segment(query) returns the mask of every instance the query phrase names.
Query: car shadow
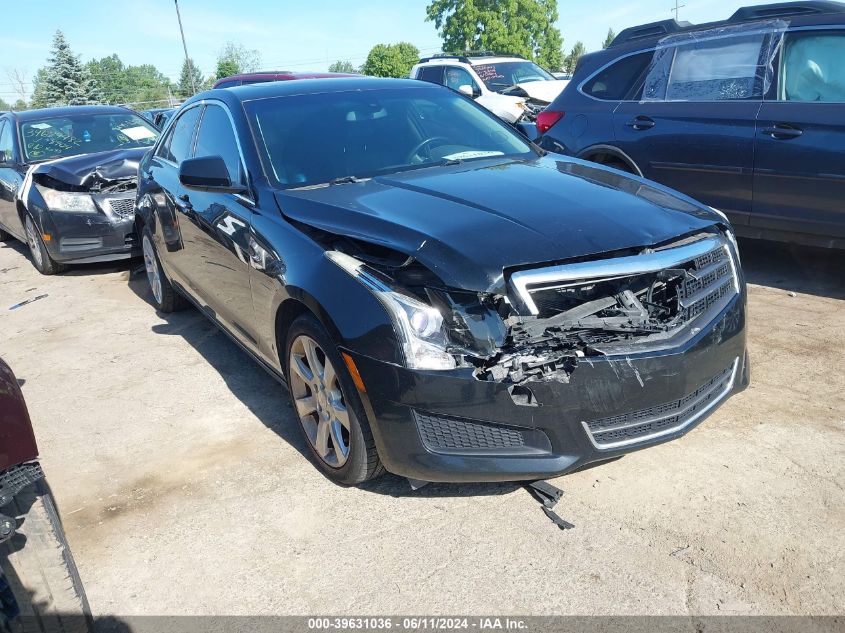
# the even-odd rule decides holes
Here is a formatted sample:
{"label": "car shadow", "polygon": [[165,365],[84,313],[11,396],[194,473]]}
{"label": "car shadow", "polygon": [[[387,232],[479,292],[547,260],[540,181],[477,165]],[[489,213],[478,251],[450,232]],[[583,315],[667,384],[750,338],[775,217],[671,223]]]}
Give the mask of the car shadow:
{"label": "car shadow", "polygon": [[[137,258],[85,264],[72,264],[59,276],[86,276],[119,272],[129,270],[137,266],[141,259]],[[15,251],[24,259],[17,268],[24,266],[30,266],[34,269],[31,259],[29,249],[26,244],[13,239],[6,242],[0,242],[0,248],[8,248]],[[8,268],[3,271],[13,270],[16,268]]]}
{"label": "car shadow", "polygon": [[[153,332],[163,336],[179,336],[194,348],[220,375],[233,395],[237,398],[269,429],[294,448],[313,464],[313,459],[293,410],[286,388],[266,371],[212,322],[194,307],[170,314],[158,313],[165,323],[153,326]],[[520,487],[520,483],[431,484],[414,491],[406,479],[389,473],[359,487],[369,492],[396,497],[462,497],[500,495],[512,492]],[[136,272],[130,276],[129,285],[133,292],[153,309],[152,298],[144,273]],[[321,476],[315,467],[314,476]]]}
{"label": "car shadow", "polygon": [[789,292],[802,293],[845,300],[845,251],[810,247],[783,243],[740,238],[739,245],[742,267],[748,283],[782,289]]}

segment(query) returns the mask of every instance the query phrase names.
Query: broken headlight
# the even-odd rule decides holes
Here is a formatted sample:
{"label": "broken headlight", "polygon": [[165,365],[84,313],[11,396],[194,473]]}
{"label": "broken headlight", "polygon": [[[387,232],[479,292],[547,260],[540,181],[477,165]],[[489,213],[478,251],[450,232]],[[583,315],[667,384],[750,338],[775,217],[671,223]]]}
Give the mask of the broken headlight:
{"label": "broken headlight", "polygon": [[64,192],[37,185],[36,186],[50,211],[77,213],[98,213],[97,209],[92,198],[89,194],[85,193]]}
{"label": "broken headlight", "polygon": [[447,338],[441,313],[435,308],[391,285],[390,281],[355,258],[338,251],[327,251],[326,257],[370,289],[384,306],[390,315],[403,348],[407,367],[411,369],[444,370],[454,369],[456,365],[455,358],[447,350]]}

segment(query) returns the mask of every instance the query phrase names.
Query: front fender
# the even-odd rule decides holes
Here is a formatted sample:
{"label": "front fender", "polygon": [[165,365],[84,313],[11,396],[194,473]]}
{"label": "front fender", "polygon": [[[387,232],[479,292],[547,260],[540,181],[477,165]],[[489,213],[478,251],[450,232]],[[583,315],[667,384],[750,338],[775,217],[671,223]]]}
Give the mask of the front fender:
{"label": "front fender", "polygon": [[277,331],[277,317],[292,300],[305,307],[316,316],[340,347],[394,364],[403,364],[404,358],[389,315],[378,299],[363,285],[328,259],[323,248],[303,233],[280,217],[269,217],[262,215],[254,218],[251,251],[253,262],[251,281],[256,321],[259,327],[259,347],[266,360],[280,370],[285,331]]}

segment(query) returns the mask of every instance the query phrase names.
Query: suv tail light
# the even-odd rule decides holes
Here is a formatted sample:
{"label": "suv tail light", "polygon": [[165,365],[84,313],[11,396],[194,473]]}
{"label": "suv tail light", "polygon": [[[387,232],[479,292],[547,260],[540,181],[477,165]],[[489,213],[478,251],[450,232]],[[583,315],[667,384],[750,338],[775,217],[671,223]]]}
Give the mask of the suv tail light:
{"label": "suv tail light", "polygon": [[538,134],[544,134],[559,121],[565,116],[565,112],[557,111],[544,110],[537,115],[536,124]]}

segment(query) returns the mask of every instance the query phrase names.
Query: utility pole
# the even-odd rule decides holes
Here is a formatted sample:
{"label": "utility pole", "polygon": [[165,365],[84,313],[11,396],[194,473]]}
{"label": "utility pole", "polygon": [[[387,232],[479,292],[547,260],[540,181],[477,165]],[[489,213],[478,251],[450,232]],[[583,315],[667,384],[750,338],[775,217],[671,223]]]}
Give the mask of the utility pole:
{"label": "utility pole", "polygon": [[192,91],[194,94],[197,92],[195,84],[192,63],[188,54],[184,32],[182,25],[181,17],[178,5],[178,0],[173,0],[176,7],[177,17],[179,25],[183,46],[191,84]]}
{"label": "utility pole", "polygon": [[687,5],[680,5],[679,2],[681,0],[675,0],[675,7],[670,10],[674,11],[675,15],[675,20],[678,21],[679,17],[679,11],[680,9],[685,7]]}

